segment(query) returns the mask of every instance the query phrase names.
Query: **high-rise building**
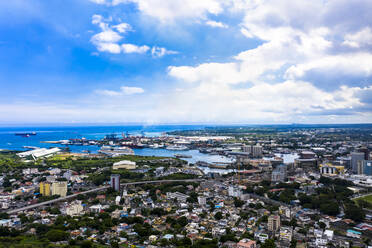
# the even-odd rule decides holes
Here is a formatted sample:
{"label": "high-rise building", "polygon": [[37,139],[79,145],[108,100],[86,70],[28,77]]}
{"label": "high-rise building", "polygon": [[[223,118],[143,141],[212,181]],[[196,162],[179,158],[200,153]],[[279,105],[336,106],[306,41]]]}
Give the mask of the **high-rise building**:
{"label": "high-rise building", "polygon": [[52,185],[52,195],[60,195],[61,197],[65,197],[67,194],[67,181],[62,181],[60,182],[54,182]]}
{"label": "high-rise building", "polygon": [[370,152],[368,147],[362,147],[358,149],[358,153],[359,152],[364,154],[364,160],[369,160],[370,158]]}
{"label": "high-rise building", "polygon": [[364,160],[363,163],[363,174],[370,176],[372,176],[372,160]]}
{"label": "high-rise building", "polygon": [[287,166],[283,164],[278,166],[272,172],[272,179],[271,177],[272,182],[285,182],[287,178]]}
{"label": "high-rise building", "polygon": [[112,174],[114,175],[111,175],[110,182],[111,189],[112,188],[116,191],[120,191],[120,175],[116,174]]}
{"label": "high-rise building", "polygon": [[51,194],[51,184],[46,182],[40,182],[39,186],[40,190],[40,194],[42,194],[44,196],[50,196]]}
{"label": "high-rise building", "polygon": [[261,146],[255,145],[257,146],[253,146],[252,149],[252,156],[255,158],[262,157],[263,152],[263,148]]}
{"label": "high-rise building", "polygon": [[248,146],[243,146],[242,148],[243,152],[249,153],[248,154],[252,157],[257,158],[262,157],[263,151],[263,150],[262,146],[256,145],[254,146],[250,145],[246,145]]}
{"label": "high-rise building", "polygon": [[358,172],[358,161],[363,161],[365,157],[365,154],[364,153],[356,152],[352,152],[351,155],[351,166],[352,172],[357,174]]}
{"label": "high-rise building", "polygon": [[281,225],[280,216],[278,215],[271,215],[270,217],[269,215],[268,222],[268,230],[274,232],[278,231],[279,230],[280,230]]}

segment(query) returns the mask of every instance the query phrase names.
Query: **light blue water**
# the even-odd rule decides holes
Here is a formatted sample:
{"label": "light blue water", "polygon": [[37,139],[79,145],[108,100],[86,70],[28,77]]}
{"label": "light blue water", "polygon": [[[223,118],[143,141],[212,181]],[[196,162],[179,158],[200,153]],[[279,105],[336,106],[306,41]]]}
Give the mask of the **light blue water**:
{"label": "light blue water", "polygon": [[[127,132],[131,135],[138,135],[143,134],[146,136],[158,136],[165,132],[179,130],[192,130],[201,129],[205,127],[200,125],[158,125],[156,126],[84,126],[37,127],[0,127],[0,149],[19,150],[19,151],[26,150],[23,146],[30,146],[50,148],[51,147],[65,147],[64,145],[43,143],[41,141],[51,141],[66,140],[76,138],[97,139],[101,139],[108,134],[117,134],[119,138],[122,134]],[[197,150],[181,151],[174,151],[163,149],[154,149],[147,148],[143,149],[134,149],[135,155],[160,156],[173,156],[177,154],[191,155],[193,157],[184,159],[192,163],[197,161],[214,162],[228,162],[232,160],[223,156],[203,154]],[[69,146],[70,150],[73,152],[89,151],[95,153],[99,150],[99,146]],[[28,137],[16,136],[15,133],[24,133],[27,132],[36,132],[37,135]]]}

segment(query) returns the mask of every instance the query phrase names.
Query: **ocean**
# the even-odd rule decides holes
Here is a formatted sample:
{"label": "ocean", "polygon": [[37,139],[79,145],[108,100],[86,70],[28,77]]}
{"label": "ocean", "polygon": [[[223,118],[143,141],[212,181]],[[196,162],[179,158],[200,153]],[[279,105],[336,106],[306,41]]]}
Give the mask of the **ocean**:
{"label": "ocean", "polygon": [[[55,147],[65,147],[64,145],[43,143],[41,141],[51,141],[64,140],[76,138],[97,139],[102,139],[108,134],[115,134],[119,137],[123,134],[129,133],[131,135],[143,135],[151,137],[159,136],[168,131],[185,130],[192,130],[201,129],[205,127],[201,125],[168,125],[136,126],[56,126],[34,127],[0,127],[0,149],[14,150],[21,151],[27,150],[26,146],[46,148]],[[214,162],[228,162],[232,159],[222,156],[205,154],[201,153],[197,150],[179,151],[174,151],[163,149],[155,149],[146,148],[142,149],[133,149],[136,155],[151,156],[174,156],[174,154],[181,154],[190,155],[193,157],[185,159],[189,162],[194,163],[197,161]],[[97,146],[68,146],[72,152],[79,152],[88,151],[95,154],[100,148]],[[38,134],[25,137],[15,135],[15,133],[29,133],[34,131]]]}

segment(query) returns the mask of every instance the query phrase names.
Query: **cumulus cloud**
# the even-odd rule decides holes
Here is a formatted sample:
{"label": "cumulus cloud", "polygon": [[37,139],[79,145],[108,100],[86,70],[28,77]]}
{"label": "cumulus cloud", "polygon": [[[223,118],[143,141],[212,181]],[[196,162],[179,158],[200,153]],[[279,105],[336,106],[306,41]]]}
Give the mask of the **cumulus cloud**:
{"label": "cumulus cloud", "polygon": [[[243,51],[228,62],[210,62],[192,66],[168,66],[168,74],[182,82],[188,83],[186,90],[176,92],[176,96],[173,100],[179,104],[169,104],[184,113],[194,107],[203,113],[208,113],[210,118],[218,118],[240,119],[236,116],[232,117],[228,109],[236,109],[239,114],[254,116],[254,118],[270,118],[290,121],[295,116],[302,117],[334,113],[341,115],[345,113],[357,115],[363,113],[358,111],[362,109],[371,112],[372,108],[360,96],[370,92],[370,86],[364,86],[360,83],[360,79],[369,79],[372,75],[372,55],[370,51],[339,49],[346,44],[355,48],[369,45],[370,27],[365,27],[363,22],[356,23],[352,20],[337,20],[341,23],[336,28],[329,26],[330,16],[334,15],[336,10],[349,4],[345,1],[340,1],[338,6],[321,1],[267,1],[254,1],[246,2],[243,6],[244,19],[240,25],[242,34],[249,39],[260,39],[263,43],[255,48]],[[357,8],[364,9],[370,4],[366,1],[361,1]],[[344,28],[342,24],[351,26],[358,31],[350,33],[349,28]],[[190,102],[197,103],[196,106],[182,107]],[[265,82],[270,75],[271,83]],[[357,24],[362,27],[356,29]],[[235,88],[239,84],[244,84]]]}
{"label": "cumulus cloud", "polygon": [[165,55],[177,54],[178,53],[177,51],[167,50],[167,49],[163,47],[159,47],[156,46],[152,47],[151,52],[151,53],[153,57],[163,57]]}
{"label": "cumulus cloud", "polygon": [[121,46],[123,53],[141,53],[139,54],[145,53],[150,49],[149,47],[145,45],[141,46],[134,45],[132,44],[122,44]]}
{"label": "cumulus cloud", "polygon": [[216,15],[221,13],[224,11],[224,7],[230,6],[233,1],[227,0],[205,0],[201,1],[197,0],[134,0],[113,0],[112,3],[113,5],[117,5],[121,3],[125,3],[132,2],[137,4],[138,8],[143,14],[157,19],[164,23],[178,19],[189,19],[193,20],[204,19],[209,15]]}
{"label": "cumulus cloud", "polygon": [[[353,1],[341,0],[337,1],[307,0],[293,1],[289,0],[241,1],[227,1],[211,0],[201,1],[185,0],[112,0],[111,5],[131,2],[136,3],[141,14],[158,19],[162,24],[178,20],[223,28],[225,24],[219,21],[218,15],[237,12],[243,17],[237,28],[248,41],[253,39],[260,44],[255,47],[241,52],[221,62],[212,60],[193,65],[170,65],[167,70],[167,75],[176,80],[174,90],[163,92],[159,98],[150,100],[157,103],[152,112],[147,114],[151,120],[176,120],[206,122],[251,122],[255,120],[262,120],[268,122],[318,121],[361,122],[372,120],[372,101],[370,95],[372,91],[372,54],[371,50],[372,40],[372,29],[368,10],[372,8],[372,2],[367,0]],[[154,46],[147,49],[155,57],[160,57],[173,52],[166,49]],[[349,9],[356,10],[350,13]]]}
{"label": "cumulus cloud", "polygon": [[224,28],[228,28],[228,25],[224,24],[225,23],[209,20],[207,22],[206,20],[206,25],[213,27]]}
{"label": "cumulus cloud", "polygon": [[127,23],[119,23],[121,24],[114,25],[113,28],[114,28],[120,33],[126,33],[128,31],[132,30],[131,26]]}
{"label": "cumulus cloud", "polygon": [[355,33],[351,34],[346,34],[345,37],[343,44],[344,45],[349,46],[355,48],[359,48],[363,46],[372,46],[372,31],[370,27],[367,27]]}
{"label": "cumulus cloud", "polygon": [[131,24],[125,23],[121,23],[114,25],[109,24],[112,20],[112,18],[105,19],[103,16],[96,14],[92,16],[92,23],[100,27],[101,31],[91,37],[91,41],[96,47],[98,51],[102,52],[106,52],[114,54],[122,53],[127,54],[131,53],[144,54],[150,50],[152,56],[158,58],[162,57],[166,55],[177,54],[178,52],[167,49],[163,47],[154,46],[150,49],[150,47],[146,45],[138,46],[140,45],[126,43],[120,44],[119,42],[123,39],[123,35],[127,32],[132,30]]}

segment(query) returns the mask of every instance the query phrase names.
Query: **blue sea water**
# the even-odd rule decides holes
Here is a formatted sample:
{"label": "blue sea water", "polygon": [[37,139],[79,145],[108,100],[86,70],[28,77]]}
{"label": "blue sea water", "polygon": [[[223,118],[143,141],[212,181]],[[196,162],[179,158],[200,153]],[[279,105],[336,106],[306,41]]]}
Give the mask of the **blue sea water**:
{"label": "blue sea water", "polygon": [[[16,150],[21,151],[27,150],[24,146],[43,147],[47,148],[54,147],[65,147],[64,145],[43,143],[41,141],[54,141],[78,138],[95,139],[102,139],[108,134],[117,134],[119,138],[124,133],[128,133],[132,135],[159,136],[165,132],[179,130],[192,130],[201,129],[205,127],[200,125],[155,125],[153,126],[73,126],[27,127],[0,127],[0,149]],[[174,156],[174,154],[182,154],[191,155],[192,157],[185,160],[193,163],[197,161],[216,162],[225,162],[232,161],[228,158],[216,155],[201,154],[198,150],[180,151],[172,151],[164,149],[155,149],[146,148],[142,149],[134,149],[135,155],[158,156]],[[99,146],[68,146],[72,152],[79,152],[88,151],[95,153],[99,150]],[[18,136],[14,133],[25,133],[34,132],[38,134],[27,137]]]}

